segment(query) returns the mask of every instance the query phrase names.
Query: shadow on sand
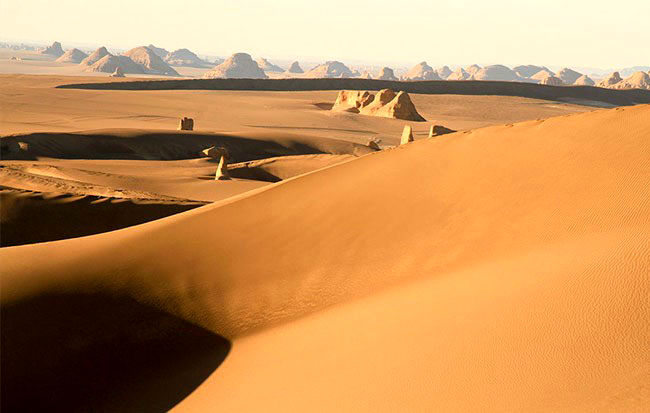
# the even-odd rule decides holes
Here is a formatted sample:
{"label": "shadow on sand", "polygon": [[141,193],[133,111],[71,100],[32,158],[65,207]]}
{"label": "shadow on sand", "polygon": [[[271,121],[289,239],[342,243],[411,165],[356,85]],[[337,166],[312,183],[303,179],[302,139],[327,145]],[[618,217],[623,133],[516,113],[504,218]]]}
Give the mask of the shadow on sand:
{"label": "shadow on sand", "polygon": [[222,363],[232,346],[228,340],[176,317],[124,297],[114,297],[101,294],[60,294],[34,297],[2,307],[1,355],[2,383],[2,412],[47,411],[117,411],[158,412],[167,411],[186,397]]}

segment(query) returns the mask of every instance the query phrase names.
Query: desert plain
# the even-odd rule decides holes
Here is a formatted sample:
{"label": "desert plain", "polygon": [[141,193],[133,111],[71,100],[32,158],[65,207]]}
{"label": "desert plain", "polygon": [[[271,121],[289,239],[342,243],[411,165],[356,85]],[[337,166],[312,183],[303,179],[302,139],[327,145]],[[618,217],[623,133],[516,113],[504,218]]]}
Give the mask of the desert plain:
{"label": "desert plain", "polygon": [[[427,93],[408,93],[423,122],[367,115],[355,110],[335,110],[337,79],[326,90],[255,90],[261,83],[252,83],[242,91],[239,83],[183,83],[179,89],[154,76],[107,77],[36,59],[21,73],[0,74],[1,196],[2,409],[6,411],[568,411],[647,411],[650,400],[650,91],[606,90],[585,85],[582,98],[567,98],[562,91],[574,86],[527,85],[525,90],[543,91],[545,99],[522,96],[517,85],[487,93],[497,83],[471,81],[473,93]],[[211,148],[226,148],[229,180],[214,179],[220,159],[205,154]],[[181,117],[193,118],[193,130],[177,130]],[[400,145],[404,126],[411,126],[414,140]],[[429,137],[432,125],[444,126],[452,132]],[[119,87],[121,82],[139,82],[156,87]],[[394,81],[396,89],[413,87],[406,82]]]}

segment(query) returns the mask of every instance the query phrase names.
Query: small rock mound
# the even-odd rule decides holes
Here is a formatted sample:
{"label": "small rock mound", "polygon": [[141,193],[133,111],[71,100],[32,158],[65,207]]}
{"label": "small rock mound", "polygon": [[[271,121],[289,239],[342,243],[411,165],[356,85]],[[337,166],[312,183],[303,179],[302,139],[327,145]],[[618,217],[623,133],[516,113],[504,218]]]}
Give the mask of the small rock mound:
{"label": "small rock mound", "polygon": [[191,51],[188,49],[184,48],[182,49],[178,49],[168,54],[164,57],[165,62],[172,66],[182,66],[204,68],[209,64],[204,61]]}
{"label": "small rock mound", "polygon": [[367,91],[340,91],[336,101],[332,109],[334,111],[346,111],[365,115],[415,121],[426,121],[417,111],[408,94],[402,91],[396,93],[389,89],[385,89],[378,92],[376,96]]}
{"label": "small rock mound", "polygon": [[248,53],[235,53],[225,61],[204,74],[202,78],[236,78],[259,79],[267,79],[268,77]]}
{"label": "small rock mound", "polygon": [[113,73],[108,76],[112,77],[125,77],[125,75],[120,66],[118,66]]}
{"label": "small rock mound", "polygon": [[397,81],[398,79],[395,75],[393,69],[392,69],[388,67],[383,67],[378,74],[376,78],[376,79],[381,80],[393,81]]}
{"label": "small rock mound", "polygon": [[258,66],[264,71],[267,72],[272,72],[281,73],[285,71],[285,70],[264,58],[259,58],[257,61]]}
{"label": "small rock mound", "polygon": [[182,130],[191,131],[193,130],[194,122],[192,118],[184,117],[183,117],[179,119],[179,123],[178,130]]}
{"label": "small rock mound", "polygon": [[449,128],[447,128],[441,125],[432,125],[430,128],[428,137],[430,138],[442,135],[456,132],[456,131]]}
{"label": "small rock mound", "polygon": [[369,138],[367,144],[367,145],[369,148],[374,150],[377,151],[381,150],[381,149],[379,145],[381,143],[381,139],[375,138]]}
{"label": "small rock mound", "polygon": [[583,75],[577,79],[573,84],[573,85],[580,86],[593,86],[596,84],[595,83],[590,77],[586,75]]}
{"label": "small rock mound", "polygon": [[87,54],[76,48],[67,50],[63,55],[56,59],[56,62],[63,63],[79,63],[89,56]]}
{"label": "small rock mound", "polygon": [[299,64],[299,62],[298,61],[294,61],[290,66],[287,71],[289,73],[301,74],[305,72],[304,71]]}
{"label": "small rock mound", "polygon": [[175,76],[180,76],[177,72],[150,48],[147,46],[140,46],[132,49],[123,54],[135,62],[143,66],[148,74]]}
{"label": "small rock mound", "polygon": [[101,47],[97,49],[87,57],[80,62],[81,65],[90,66],[92,65],[101,59],[105,56],[110,55],[110,54],[106,48],[107,47]]}
{"label": "small rock mound", "polygon": [[310,78],[349,78],[354,77],[354,73],[344,64],[338,61],[328,61],[320,65],[316,66],[310,70],[305,74],[305,77]]}
{"label": "small rock mound", "polygon": [[403,76],[404,80],[416,81],[437,80],[442,80],[435,70],[424,61],[416,65],[412,68]]}
{"label": "small rock mound", "polygon": [[600,81],[597,85],[599,87],[606,88],[610,88],[614,85],[622,81],[622,79],[619,73],[620,72],[614,72],[608,76]]}
{"label": "small rock mound", "polygon": [[59,57],[63,55],[64,54],[64,50],[63,50],[60,42],[56,41],[49,46],[39,51],[40,54],[44,54]]}

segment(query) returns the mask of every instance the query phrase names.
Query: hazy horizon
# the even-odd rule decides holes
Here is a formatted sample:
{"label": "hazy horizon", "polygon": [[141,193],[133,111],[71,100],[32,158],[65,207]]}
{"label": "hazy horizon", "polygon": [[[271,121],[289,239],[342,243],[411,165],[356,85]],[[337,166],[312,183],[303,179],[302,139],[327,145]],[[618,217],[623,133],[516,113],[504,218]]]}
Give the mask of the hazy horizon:
{"label": "hazy horizon", "polygon": [[614,20],[603,2],[575,1],[571,3],[550,0],[540,4],[524,4],[510,0],[496,0],[489,3],[474,1],[464,3],[442,1],[432,5],[424,0],[408,0],[395,7],[393,2],[360,0],[353,4],[338,0],[331,0],[327,3],[311,4],[295,0],[282,0],[270,5],[258,0],[246,1],[235,5],[224,1],[206,2],[191,0],[179,3],[166,0],[133,2],[118,0],[107,3],[94,0],[64,0],[54,3],[41,0],[3,1],[0,7],[1,36],[5,39],[47,43],[56,40],[69,45],[100,45],[125,49],[151,43],[169,50],[186,47],[202,55],[226,56],[242,50],[255,56],[286,60],[340,60],[354,63],[412,65],[424,60],[433,66],[500,63],[508,65],[527,64],[597,68],[627,67],[649,64],[639,59],[639,50],[647,50],[650,28],[645,21],[650,13],[650,3],[638,0],[627,1],[624,8],[635,13],[623,13]]}

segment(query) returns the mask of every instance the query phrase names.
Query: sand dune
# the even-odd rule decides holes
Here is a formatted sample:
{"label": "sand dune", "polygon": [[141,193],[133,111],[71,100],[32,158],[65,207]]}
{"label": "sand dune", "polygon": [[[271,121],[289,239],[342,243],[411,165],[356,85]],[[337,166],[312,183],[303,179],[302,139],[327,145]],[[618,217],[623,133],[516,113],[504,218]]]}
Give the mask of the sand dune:
{"label": "sand dune", "polygon": [[[57,395],[75,395],[84,373],[67,367],[79,353],[102,381],[101,403],[117,392],[112,401],[136,406],[146,392],[119,392],[128,387],[153,383],[149,380],[105,367],[106,343],[124,342],[127,348],[138,348],[129,332],[141,324],[156,349],[189,335],[156,321],[163,313],[213,333],[215,342],[195,354],[228,348],[217,344],[219,335],[233,341],[225,362],[194,391],[175,393],[162,405],[182,411],[310,411],[316,406],[323,411],[538,411],[640,411],[648,404],[647,343],[650,339],[648,295],[650,205],[648,201],[650,106],[643,105],[498,126],[421,140],[290,179],[247,194],[150,223],[92,237],[1,249],[3,325],[2,366],[3,406],[31,407],[53,403],[50,392],[26,391],[56,384]],[[176,369],[191,373],[207,363],[198,356],[159,366],[172,379]],[[61,357],[34,350],[34,343],[63,342]],[[157,312],[148,322],[133,322],[134,310],[125,304]],[[82,409],[96,391],[65,399]],[[105,325],[118,325],[128,339],[117,339]],[[25,377],[26,365],[46,366]],[[69,335],[57,332],[63,322],[74,331]],[[79,303],[92,298],[95,312]],[[184,383],[195,386],[202,372]],[[32,328],[23,332],[18,326],[27,321]],[[207,364],[214,370],[224,357]]]}

